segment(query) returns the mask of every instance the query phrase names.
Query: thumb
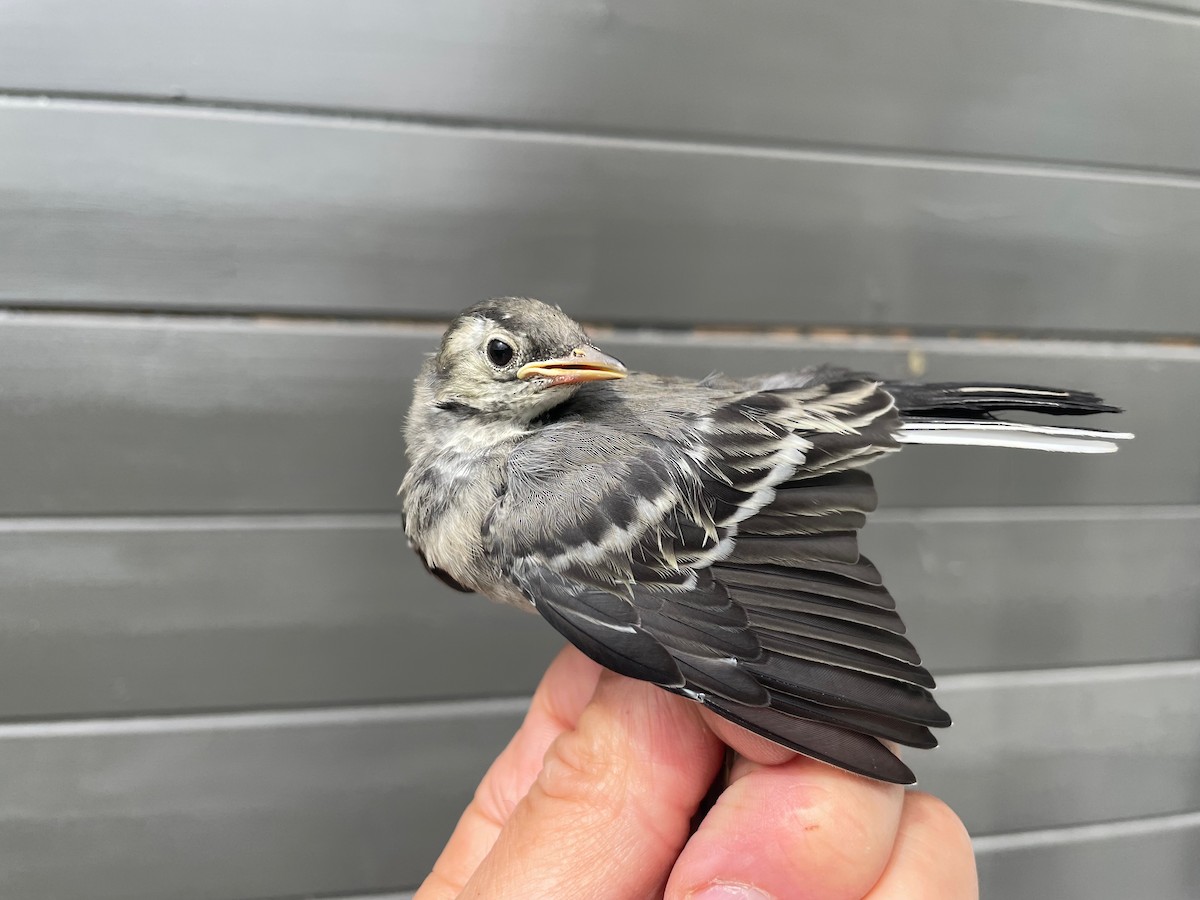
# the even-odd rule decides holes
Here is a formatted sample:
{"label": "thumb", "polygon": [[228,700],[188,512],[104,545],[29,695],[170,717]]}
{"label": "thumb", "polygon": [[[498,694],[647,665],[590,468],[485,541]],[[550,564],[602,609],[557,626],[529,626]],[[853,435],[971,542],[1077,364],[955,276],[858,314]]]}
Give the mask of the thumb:
{"label": "thumb", "polygon": [[513,812],[492,848],[459,897],[492,899],[541,897],[608,898],[661,897],[669,872],[688,838],[690,820],[719,768],[723,753],[722,745],[702,721],[695,704],[652,686],[605,672],[575,728],[564,732],[551,744],[535,782]]}

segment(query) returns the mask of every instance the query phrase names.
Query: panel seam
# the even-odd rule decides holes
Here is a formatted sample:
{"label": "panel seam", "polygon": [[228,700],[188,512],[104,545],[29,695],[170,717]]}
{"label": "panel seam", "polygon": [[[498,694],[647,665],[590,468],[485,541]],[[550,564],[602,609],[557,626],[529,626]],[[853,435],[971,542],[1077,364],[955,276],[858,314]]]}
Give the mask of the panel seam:
{"label": "panel seam", "polygon": [[974,852],[982,855],[1023,849],[1084,843],[1111,838],[1126,838],[1138,835],[1160,834],[1165,832],[1190,829],[1200,829],[1200,811],[1159,815],[1016,832],[1007,832],[973,836]]}
{"label": "panel seam", "polygon": [[534,143],[572,145],[619,150],[854,165],[1028,177],[1051,178],[1200,189],[1200,168],[1144,165],[1017,155],[978,153],[851,143],[791,140],[784,138],[740,139],[723,134],[572,126],[567,124],[444,114],[414,114],[365,108],[163,96],[151,94],[0,88],[0,109],[70,110],[200,118],[247,119],[285,123],[384,129]]}
{"label": "panel seam", "polygon": [[[953,352],[969,349],[973,354],[998,356],[1050,351],[1059,356],[1102,356],[1109,358],[1145,355],[1160,358],[1200,359],[1200,334],[1180,333],[1079,332],[1056,329],[1022,330],[981,327],[916,328],[903,325],[795,325],[778,323],[675,325],[614,321],[598,321],[584,315],[584,323],[595,338],[641,345],[685,341],[700,345],[745,345],[748,340],[766,341],[769,347],[788,348]],[[168,328],[183,332],[191,331],[275,329],[290,332],[319,331],[335,334],[381,337],[395,334],[439,340],[451,314],[408,313],[394,316],[298,313],[264,310],[169,310],[142,305],[119,309],[79,304],[64,308],[0,301],[0,326],[26,327],[63,326],[123,329]]]}
{"label": "panel seam", "polygon": [[[0,741],[16,739],[128,734],[175,733],[346,725],[377,724],[523,715],[530,703],[530,695],[472,698],[289,708],[267,707],[220,711],[184,711],[152,714],[136,713],[120,716],[97,716],[11,720],[0,722]],[[994,671],[947,676],[940,680],[940,689],[965,690],[1081,684],[1160,678],[1200,678],[1200,659],[1126,663],[1065,668]]]}

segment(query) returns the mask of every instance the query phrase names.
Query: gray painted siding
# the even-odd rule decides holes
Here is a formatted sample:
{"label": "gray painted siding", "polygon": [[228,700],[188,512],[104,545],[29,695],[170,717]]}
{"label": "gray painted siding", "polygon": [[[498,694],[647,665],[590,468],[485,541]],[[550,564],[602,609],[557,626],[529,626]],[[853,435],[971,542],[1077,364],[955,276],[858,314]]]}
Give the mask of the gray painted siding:
{"label": "gray painted siding", "polygon": [[1192,124],[1200,118],[1200,35],[1191,16],[1162,15],[1162,9],[1200,10],[1195,2],[1147,3],[1160,13],[1118,3],[1014,2],[1010,0],[843,0],[758,0],[748,7],[718,0],[504,0],[445,0],[433,5],[371,0],[255,0],[176,0],[167,16],[156,0],[111,0],[101,8],[87,0],[10,0],[0,12],[0,84],[24,90],[378,111],[399,115],[715,138],[735,142],[791,142],[1019,158],[1190,171],[1200,167],[1200,136]]}
{"label": "gray painted siding", "polygon": [[286,712],[8,725],[0,729],[0,752],[7,774],[0,802],[0,895],[5,897],[92,898],[99,900],[268,898],[383,889],[417,882],[449,833],[473,785],[519,721],[524,702],[505,700],[431,706]]}
{"label": "gray painted siding", "polygon": [[983,897],[1082,897],[1080,873],[1085,873],[1096,895],[1110,897],[1152,897],[1156,900],[1193,900],[1200,878],[1200,815],[1194,813],[1180,816],[981,839],[975,841]]}
{"label": "gray painted siding", "polygon": [[21,305],[257,310],[382,315],[448,316],[474,297],[517,292],[552,297],[571,313],[619,322],[814,324],[1163,333],[1200,330],[1194,286],[1200,282],[1200,180],[1193,176],[1083,170],[957,157],[950,161],[834,150],[761,149],[407,124],[370,119],[19,98],[0,102],[0,265],[7,274],[0,298]]}
{"label": "gray painted siding", "polygon": [[[12,515],[396,511],[394,495],[404,472],[401,424],[422,356],[436,345],[440,328],[374,324],[13,313],[0,321],[0,375],[10,400],[8,429],[0,451],[8,481],[0,499],[0,513]],[[952,339],[698,337],[673,333],[606,334],[603,344],[633,367],[703,376],[713,370],[745,375],[831,361],[900,378],[919,370],[932,380],[1011,378],[1091,387],[1129,407],[1117,426],[1134,430],[1140,437],[1119,455],[1072,458],[936,448],[904,453],[875,467],[888,506],[968,506],[1194,504],[1200,502],[1200,457],[1179,448],[1200,446],[1200,418],[1177,415],[1191,404],[1200,349],[1163,345]]]}
{"label": "gray painted siding", "polygon": [[[19,724],[0,727],[0,753],[10,777],[0,801],[0,889],[5,897],[199,898],[271,897],[335,891],[342,885],[381,890],[420,880],[477,781],[518,723],[523,700],[494,700],[309,711]],[[923,786],[946,798],[976,834],[1057,828],[1079,822],[1137,820],[1196,809],[1200,764],[1193,749],[1200,738],[1200,717],[1194,699],[1200,688],[1200,663],[1105,670],[1097,679],[1046,672],[944,679],[945,698],[958,719],[939,752],[912,756]],[[1107,723],[1102,734],[1090,731],[1098,712]],[[1134,735],[1130,726],[1149,721],[1145,734]],[[1148,696],[1146,710],[1133,711]]]}
{"label": "gray painted siding", "polygon": [[[4,630],[0,637],[0,719],[92,716],[426,700],[529,693],[560,640],[541,620],[455,593],[428,577],[408,552],[396,516],[208,516],[0,519],[0,594],[4,599]],[[883,510],[864,533],[864,549],[886,575],[926,661],[939,674],[1179,661],[1200,658],[1200,562],[1192,551],[1200,544],[1200,516],[1194,507],[1030,508],[982,510]],[[441,666],[447,658],[473,660],[472,666]],[[1180,560],[1174,565],[1146,566],[1154,558]]]}
{"label": "gray painted siding", "polygon": [[449,313],[486,294],[537,294],[598,325],[602,342],[636,368],[744,374],[831,360],[897,377],[1022,379],[1092,387],[1130,409],[1120,424],[1140,434],[1118,457],[1067,460],[985,451],[911,450],[877,468],[883,508],[865,534],[956,719],[939,752],[910,755],[924,787],[945,797],[973,829],[985,898],[1193,897],[1200,882],[1200,425],[1192,414],[1200,381],[1200,91],[1200,5],[937,0],[724,3],[462,0],[422,6],[373,0],[288,2],[19,0],[0,7],[0,304],[0,790],[0,896],[18,898],[400,898],[420,880],[483,769],[507,739],[557,638],[538,621],[441,589],[404,549],[393,493],[404,470],[399,430],[413,373]]}

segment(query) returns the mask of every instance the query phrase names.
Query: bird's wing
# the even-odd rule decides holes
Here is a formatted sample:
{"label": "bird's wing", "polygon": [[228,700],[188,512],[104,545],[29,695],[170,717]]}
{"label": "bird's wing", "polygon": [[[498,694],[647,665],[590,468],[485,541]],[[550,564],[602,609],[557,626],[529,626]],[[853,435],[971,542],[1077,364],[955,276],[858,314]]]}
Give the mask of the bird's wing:
{"label": "bird's wing", "polygon": [[553,427],[520,446],[510,459],[506,491],[485,526],[485,544],[545,618],[586,654],[611,669],[696,699],[731,721],[803,753],[872,777],[907,784],[914,776],[878,739],[925,747],[936,745],[929,728],[950,722],[928,692],[934,682],[921,664],[875,568],[858,553],[856,531],[875,502],[873,485],[857,467],[898,446],[893,436],[899,425],[891,396],[872,381],[848,380],[723,395],[697,413],[648,410],[633,423],[576,419]]}

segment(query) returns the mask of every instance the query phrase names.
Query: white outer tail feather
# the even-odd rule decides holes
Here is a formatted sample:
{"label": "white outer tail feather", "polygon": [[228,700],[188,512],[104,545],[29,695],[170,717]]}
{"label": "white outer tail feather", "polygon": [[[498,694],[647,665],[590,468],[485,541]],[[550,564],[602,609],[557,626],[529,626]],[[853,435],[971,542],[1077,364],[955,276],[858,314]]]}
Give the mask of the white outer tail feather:
{"label": "white outer tail feather", "polygon": [[984,422],[973,422],[958,420],[919,420],[904,422],[896,437],[901,443],[1000,447],[1074,453],[1110,453],[1119,450],[1116,441],[1133,439],[1133,434],[1057,426],[1046,426],[1004,421]]}

